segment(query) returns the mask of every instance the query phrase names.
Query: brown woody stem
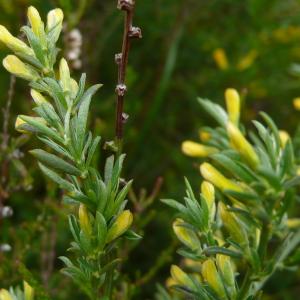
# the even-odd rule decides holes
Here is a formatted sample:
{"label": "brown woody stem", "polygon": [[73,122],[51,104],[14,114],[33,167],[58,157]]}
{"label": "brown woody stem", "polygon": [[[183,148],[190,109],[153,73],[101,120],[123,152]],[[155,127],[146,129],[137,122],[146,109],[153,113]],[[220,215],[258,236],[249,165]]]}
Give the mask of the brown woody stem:
{"label": "brown woody stem", "polygon": [[123,111],[124,99],[127,89],[125,81],[130,45],[130,40],[133,38],[141,38],[141,32],[140,28],[132,26],[133,14],[134,14],[135,0],[118,0],[118,9],[125,11],[126,14],[124,22],[124,29],[122,49],[121,53],[116,54],[115,59],[116,63],[118,67],[118,83],[116,87],[117,98],[116,119],[116,137],[119,154],[121,151],[123,135],[123,126],[127,119],[127,115]]}

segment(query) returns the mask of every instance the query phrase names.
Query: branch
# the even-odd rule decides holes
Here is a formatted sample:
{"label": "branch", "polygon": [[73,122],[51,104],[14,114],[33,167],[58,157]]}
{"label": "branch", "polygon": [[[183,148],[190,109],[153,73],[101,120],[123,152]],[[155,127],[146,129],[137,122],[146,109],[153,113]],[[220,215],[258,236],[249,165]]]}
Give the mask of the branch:
{"label": "branch", "polygon": [[118,0],[118,9],[125,11],[126,14],[124,22],[124,32],[123,37],[122,52],[115,55],[115,60],[118,67],[118,83],[116,87],[117,98],[116,119],[116,137],[118,144],[118,152],[121,153],[121,145],[123,137],[123,126],[126,121],[128,117],[123,111],[124,99],[127,89],[125,81],[129,52],[131,39],[136,38],[141,38],[142,36],[140,28],[132,26],[133,14],[134,14],[135,0]]}

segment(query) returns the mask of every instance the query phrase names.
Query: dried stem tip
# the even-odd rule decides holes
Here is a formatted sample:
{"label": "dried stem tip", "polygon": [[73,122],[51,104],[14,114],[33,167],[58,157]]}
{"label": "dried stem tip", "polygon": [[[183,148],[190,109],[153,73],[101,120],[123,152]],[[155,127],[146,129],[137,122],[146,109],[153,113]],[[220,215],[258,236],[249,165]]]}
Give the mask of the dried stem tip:
{"label": "dried stem tip", "polygon": [[134,0],[118,0],[118,3],[117,8],[121,10],[130,11],[134,8],[135,2]]}

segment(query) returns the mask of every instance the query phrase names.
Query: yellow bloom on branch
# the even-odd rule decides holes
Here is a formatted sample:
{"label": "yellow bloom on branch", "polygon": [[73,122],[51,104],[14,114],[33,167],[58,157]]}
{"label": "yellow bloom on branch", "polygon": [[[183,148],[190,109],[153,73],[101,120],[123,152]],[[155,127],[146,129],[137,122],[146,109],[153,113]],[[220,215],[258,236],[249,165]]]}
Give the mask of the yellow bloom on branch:
{"label": "yellow bloom on branch", "polygon": [[33,89],[31,89],[30,93],[36,105],[40,105],[44,103],[47,103],[48,102],[46,98],[39,92]]}
{"label": "yellow bloom on branch", "polygon": [[298,98],[294,98],[293,101],[293,105],[295,109],[299,111],[300,109],[300,97],[296,97]]}
{"label": "yellow bloom on branch", "polygon": [[117,238],[127,231],[131,225],[133,221],[133,217],[132,213],[128,210],[125,210],[118,216],[109,230],[107,235],[107,239],[106,242],[108,243]]}
{"label": "yellow bloom on branch", "polygon": [[217,65],[221,70],[225,70],[228,69],[229,65],[227,57],[225,52],[224,49],[220,48],[218,48],[213,51],[213,57]]}
{"label": "yellow bloom on branch", "polygon": [[25,280],[23,284],[24,286],[24,293],[25,299],[23,300],[33,300],[34,298],[34,290]]}
{"label": "yellow bloom on branch", "polygon": [[189,287],[189,288],[193,288],[194,286],[193,282],[192,281],[189,277],[182,269],[175,265],[172,265],[171,268],[170,272],[173,279],[176,283],[176,284]]}
{"label": "yellow bloom on branch", "polygon": [[232,181],[226,178],[214,167],[210,164],[208,163],[204,163],[200,165],[200,171],[203,178],[222,190],[231,190],[239,192],[241,192],[244,190],[239,185]]}
{"label": "yellow bloom on branch", "polygon": [[12,35],[4,26],[0,25],[0,41],[5,44],[8,48],[17,53],[25,54],[31,56],[35,55],[34,54],[33,50],[24,43],[24,42],[17,38]]}
{"label": "yellow bloom on branch", "polygon": [[281,147],[284,148],[286,144],[290,138],[290,137],[287,131],[281,130],[279,130],[279,135],[280,139]]}
{"label": "yellow bloom on branch", "polygon": [[244,228],[240,222],[237,219],[234,213],[229,211],[228,210],[226,206],[226,205],[221,202],[219,202],[219,211],[221,219],[224,225],[234,240],[241,245],[246,246],[248,245],[248,239],[247,234]]}
{"label": "yellow bloom on branch", "polygon": [[238,93],[235,89],[229,88],[227,90],[226,88],[225,95],[226,105],[229,118],[229,119],[233,124],[238,125],[240,116],[240,98]]}
{"label": "yellow bloom on branch", "polygon": [[209,285],[218,295],[222,299],[227,299],[226,292],[223,285],[221,278],[218,272],[215,264],[213,260],[212,259],[208,259],[203,263],[202,268],[202,275],[204,279]]}
{"label": "yellow bloom on branch", "polygon": [[185,245],[192,250],[195,251],[201,248],[201,246],[198,238],[195,232],[192,230],[188,228],[184,227],[185,222],[181,219],[177,218],[173,223],[173,228],[174,232],[179,240]]}
{"label": "yellow bloom on branch", "polygon": [[227,127],[227,132],[232,146],[235,150],[239,152],[242,157],[247,161],[252,168],[256,168],[259,163],[259,159],[253,147],[252,146],[246,139],[238,128],[237,126],[230,122],[228,122]]}
{"label": "yellow bloom on branch", "polygon": [[237,69],[240,70],[244,70],[252,66],[254,62],[257,57],[258,54],[256,50],[251,50],[240,60],[237,66]]}
{"label": "yellow bloom on branch", "polygon": [[11,295],[8,291],[9,290],[3,289],[1,289],[0,292],[0,300],[13,300],[12,296]]}
{"label": "yellow bloom on branch", "polygon": [[92,232],[92,227],[91,223],[86,206],[84,204],[80,204],[78,215],[79,215],[79,220],[80,226],[82,230],[87,236],[91,236]]}
{"label": "yellow bloom on branch", "polygon": [[182,152],[188,156],[195,157],[206,157],[212,154],[214,154],[218,152],[218,149],[200,144],[192,141],[184,141],[182,144]]}
{"label": "yellow bloom on branch", "polygon": [[20,77],[29,81],[35,81],[39,79],[39,76],[37,72],[30,66],[22,62],[17,56],[13,55],[8,55],[3,61],[3,65],[7,71],[13,74],[18,77]]}
{"label": "yellow bloom on branch", "polygon": [[211,138],[211,134],[208,132],[202,129],[200,129],[199,132],[199,137],[202,142],[206,142],[210,140]]}
{"label": "yellow bloom on branch", "polygon": [[201,192],[203,197],[206,202],[209,212],[209,217],[212,222],[213,220],[216,212],[215,195],[215,191],[214,187],[211,183],[207,181],[203,181],[201,185]]}
{"label": "yellow bloom on branch", "polygon": [[42,29],[43,29],[43,25],[44,26],[40,16],[39,13],[35,7],[31,6],[28,9],[27,15],[33,32],[37,37],[39,37]]}

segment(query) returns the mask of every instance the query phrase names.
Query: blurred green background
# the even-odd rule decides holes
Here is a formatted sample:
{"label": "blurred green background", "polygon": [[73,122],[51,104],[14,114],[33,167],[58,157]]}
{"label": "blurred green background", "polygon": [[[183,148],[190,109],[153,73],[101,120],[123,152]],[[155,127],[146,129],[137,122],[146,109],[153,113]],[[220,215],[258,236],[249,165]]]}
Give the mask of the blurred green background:
{"label": "blurred green background", "polygon": [[[180,151],[180,143],[186,139],[198,140],[198,128],[211,122],[201,111],[196,99],[198,95],[223,104],[223,94],[226,87],[235,87],[243,97],[243,119],[248,126],[259,110],[266,110],[281,128],[293,132],[297,125],[299,116],[292,106],[292,99],[300,95],[299,65],[300,61],[300,0],[213,0],[209,1],[197,0],[137,0],[134,24],[142,28],[143,39],[133,42],[130,53],[127,81],[128,85],[125,108],[130,117],[125,127],[125,138],[124,151],[128,154],[123,177],[134,178],[134,193],[143,195],[145,188],[148,195],[154,194],[154,203],[145,208],[141,203],[130,202],[137,214],[137,231],[142,232],[145,239],[133,248],[125,252],[126,261],[122,270],[125,280],[138,288],[120,284],[120,299],[126,299],[122,291],[129,290],[127,299],[153,299],[156,282],[164,282],[168,275],[169,265],[180,258],[174,253],[176,247],[171,231],[173,212],[161,204],[158,199],[166,197],[180,199],[184,193],[183,176],[188,176],[196,190],[200,182],[196,161],[186,157]],[[26,151],[37,146],[36,138],[31,138],[26,143],[13,139],[19,136],[14,130],[14,122],[17,114],[30,114],[31,102],[28,87],[21,80],[16,81],[8,126],[11,139],[8,147],[1,151],[2,176],[1,199],[15,211],[13,217],[3,220],[0,225],[0,244],[7,243],[13,248],[10,252],[0,252],[0,282],[2,286],[19,283],[22,277],[34,277],[54,299],[83,299],[69,280],[57,272],[63,266],[55,257],[64,254],[70,240],[65,214],[71,209],[61,204],[61,193],[41,176],[36,163]],[[49,10],[58,6],[64,10],[66,23],[61,48],[64,55],[70,58],[73,66],[73,77],[78,78],[82,72],[86,72],[89,84],[104,83],[103,87],[94,99],[90,121],[91,128],[100,133],[104,141],[112,140],[114,135],[116,68],[113,56],[120,51],[123,29],[123,13],[116,9],[116,1],[92,0],[1,0],[0,5],[0,23],[4,25],[15,35],[19,35],[19,29],[26,21],[26,10],[29,5],[34,5],[44,17]],[[265,299],[296,299],[300,291],[299,277],[293,273],[282,271],[268,284]],[[1,108],[6,106],[11,77],[3,69],[0,73],[0,94]],[[72,38],[79,39],[82,34],[82,46],[73,49]],[[163,177],[163,185],[156,194],[158,177]],[[8,52],[0,44],[0,60]],[[99,160],[99,167],[108,151],[104,149]],[[4,168],[9,159],[9,168]],[[28,273],[23,264],[33,273]]]}

